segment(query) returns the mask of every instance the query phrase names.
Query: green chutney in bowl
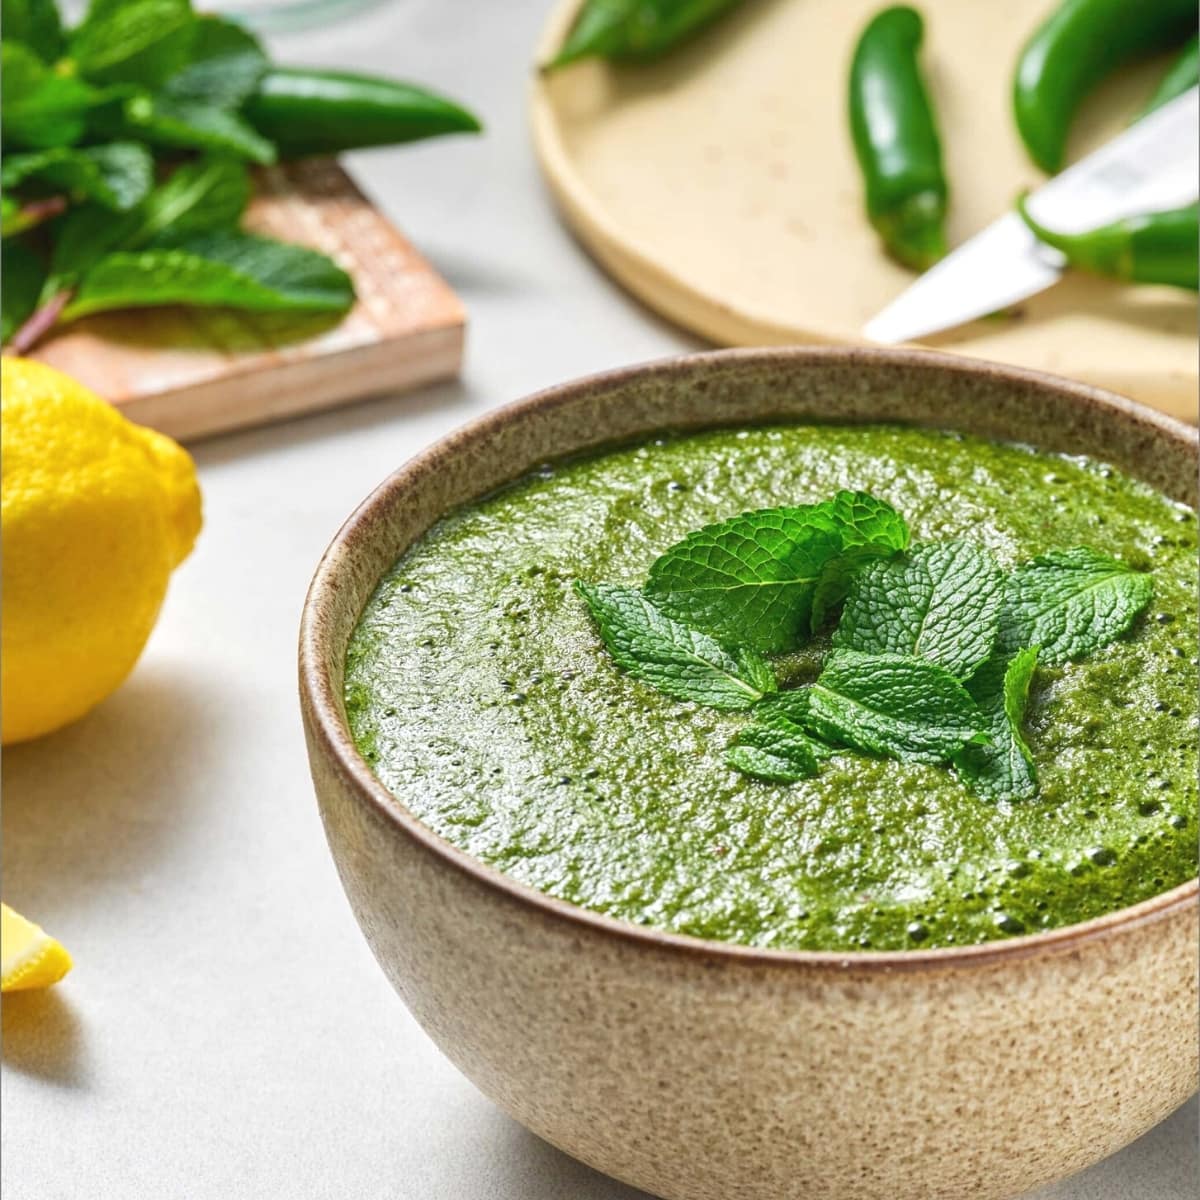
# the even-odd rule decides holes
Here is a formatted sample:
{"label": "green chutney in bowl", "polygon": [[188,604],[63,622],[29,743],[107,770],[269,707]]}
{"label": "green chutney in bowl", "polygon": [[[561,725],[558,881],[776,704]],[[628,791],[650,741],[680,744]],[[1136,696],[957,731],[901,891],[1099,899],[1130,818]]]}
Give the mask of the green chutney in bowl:
{"label": "green chutney in bowl", "polygon": [[[1102,461],[899,424],[764,424],[657,436],[626,446],[547,464],[498,492],[448,513],[405,552],[369,598],[346,654],[344,697],[353,739],[382,784],[427,826],[483,862],[562,901],[654,929],[753,947],[837,952],[958,947],[1075,924],[1140,902],[1192,879],[1197,871],[1197,529],[1189,509]],[[751,718],[665,694],[617,667],[575,581],[641,587],[654,560],[693,531],[752,510],[821,503],[843,490],[869,493],[904,516],[914,545],[967,540],[1007,572],[1045,553],[1086,545],[1152,580],[1153,596],[1120,637],[1073,662],[1038,662],[1021,721],[1038,789],[1026,798],[981,797],[947,764],[901,761],[841,746],[810,777],[784,782],[756,778],[729,766],[727,751]],[[831,647],[832,618],[813,635],[766,657],[783,693],[813,683]]]}

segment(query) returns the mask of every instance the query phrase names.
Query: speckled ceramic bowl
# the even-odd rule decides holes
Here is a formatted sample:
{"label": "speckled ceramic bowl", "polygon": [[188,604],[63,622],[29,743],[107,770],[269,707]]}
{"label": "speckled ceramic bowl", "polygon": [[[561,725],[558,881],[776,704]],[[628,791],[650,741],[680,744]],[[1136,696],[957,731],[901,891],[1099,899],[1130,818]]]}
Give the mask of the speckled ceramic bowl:
{"label": "speckled ceramic bowl", "polygon": [[797,349],[719,352],[637,367],[567,384],[491,414],[435,445],[384,482],[346,523],[318,567],[304,613],[300,652],[301,690],[312,771],[330,844],[352,907],[378,960],[415,1016],[450,1059],[502,1108],[546,1140],[603,1171],[670,1200],[956,1200],[1009,1197],[1079,1169],[1127,1144],[1179,1105],[1197,1085],[1198,886],[1194,881],[1138,905],[1077,926],[970,948],[858,954],[764,951],[671,935],[607,918],[544,896],[469,857],[426,828],[378,783],[350,740],[341,697],[345,647],[366,600],[391,563],[441,515],[548,459],[667,428],[786,419],[907,421],[1100,456],[1180,499],[1195,500],[1197,431],[1111,395],[1045,376],[918,352]]}

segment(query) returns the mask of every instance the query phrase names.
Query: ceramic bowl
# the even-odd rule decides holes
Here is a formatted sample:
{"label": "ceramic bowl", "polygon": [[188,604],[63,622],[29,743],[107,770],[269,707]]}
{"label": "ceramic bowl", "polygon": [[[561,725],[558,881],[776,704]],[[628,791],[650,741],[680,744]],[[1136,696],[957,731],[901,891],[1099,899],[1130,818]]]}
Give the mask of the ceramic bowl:
{"label": "ceramic bowl", "polygon": [[343,526],[317,569],[304,611],[300,651],[301,694],[312,772],[330,846],[353,910],[378,960],[409,1008],[445,1054],[493,1101],[543,1139],[600,1170],[669,1200],[954,1200],[1011,1197],[1087,1166],[1123,1146],[1171,1112],[1197,1085],[1198,883],[1194,882],[1084,924],[969,948],[848,954],[759,950],[656,932],[548,898],[472,858],[430,831],[384,789],[352,744],[342,702],[344,650],[363,606],[389,565],[440,516],[549,459],[663,430],[776,420],[903,421],[1098,456],[1181,500],[1195,501],[1197,431],[1118,397],[1051,377],[931,353],[801,348],[706,353],[575,381],[494,412],[431,447],[384,482]]}

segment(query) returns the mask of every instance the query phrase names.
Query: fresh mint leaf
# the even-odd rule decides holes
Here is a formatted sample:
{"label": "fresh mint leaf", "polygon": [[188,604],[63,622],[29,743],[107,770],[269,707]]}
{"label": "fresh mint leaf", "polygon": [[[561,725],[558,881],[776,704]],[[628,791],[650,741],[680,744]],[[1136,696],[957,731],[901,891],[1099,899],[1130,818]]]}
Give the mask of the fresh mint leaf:
{"label": "fresh mint leaf", "polygon": [[903,557],[869,563],[855,578],[833,638],[833,646],[873,654],[898,654],[922,658],[939,665],[960,680],[969,676],[990,654],[996,638],[1005,580],[1001,569],[984,549],[966,541],[953,541],[919,546]]}
{"label": "fresh mint leaf", "polygon": [[843,649],[831,652],[816,683],[808,689],[806,727],[828,741],[909,761],[939,763],[949,760],[969,742],[985,739],[987,724],[971,696],[948,671],[923,659],[889,653],[871,654]]}
{"label": "fresh mint leaf", "polygon": [[63,51],[64,41],[60,16],[54,0],[2,0],[0,7],[0,27],[6,40],[22,43],[35,53],[43,62],[50,64],[59,58]]}
{"label": "fresh mint leaf", "polygon": [[587,605],[608,650],[620,669],[671,696],[720,709],[748,710],[776,687],[772,671],[766,662],[751,650],[729,652],[713,638],[670,618],[642,593],[616,585],[576,582],[576,587]]}
{"label": "fresh mint leaf", "polygon": [[70,54],[83,78],[99,83],[132,83],[152,88],[160,85],[184,67],[188,59],[197,24],[189,0],[92,0],[83,20],[70,37]]}
{"label": "fresh mint leaf", "polygon": [[650,569],[645,593],[670,616],[729,640],[769,653],[793,647],[808,628],[812,597],[825,564],[841,550],[841,541],[828,520],[814,514],[814,507],[785,507],[748,512],[694,532],[659,558]]}
{"label": "fresh mint leaf", "polygon": [[739,733],[734,744],[727,749],[725,758],[728,765],[752,777],[775,782],[791,782],[817,775],[819,767],[815,744],[801,728],[789,722],[775,720],[768,723],[751,724]]}
{"label": "fresh mint leaf", "polygon": [[235,228],[250,198],[250,182],[245,167],[239,162],[224,158],[207,158],[184,164],[175,170],[168,179],[153,191],[139,211],[137,225],[130,230],[125,244],[133,248],[144,245],[163,235],[175,236]]}
{"label": "fresh mint leaf", "polygon": [[954,759],[955,770],[966,786],[977,795],[987,800],[1026,800],[1037,794],[1037,777],[1032,755],[1022,733],[1030,686],[1038,658],[1038,648],[1025,648],[1009,659],[1001,655],[994,656],[982,665],[965,685],[988,721],[991,743],[987,745],[966,745]]}
{"label": "fresh mint leaf", "polygon": [[242,233],[221,230],[178,237],[141,250],[117,251],[105,256],[84,274],[74,298],[61,315],[64,321],[107,310],[177,303],[205,307],[219,306],[258,311],[344,312],[353,304],[354,292],[349,276],[324,255],[304,247]]}
{"label": "fresh mint leaf", "polygon": [[882,556],[886,557],[905,549],[909,544],[910,532],[905,520],[892,506],[868,493],[840,491],[828,506],[842,536],[843,552],[826,564],[813,596],[810,625],[813,633],[825,625],[830,612],[843,601],[856,574],[868,563]]}
{"label": "fresh mint leaf", "polygon": [[809,746],[818,759],[830,758],[840,752],[838,748],[821,740],[814,735],[809,724],[810,700],[811,687],[801,687],[779,691],[767,696],[755,706],[753,713],[755,724],[777,728],[789,733],[800,732],[808,738]]}
{"label": "fresh mint leaf", "polygon": [[83,136],[89,111],[96,100],[96,95],[88,85],[79,79],[54,73],[26,45],[5,41],[0,48],[0,130],[7,148],[39,149],[73,144]]}
{"label": "fresh mint leaf", "polygon": [[93,200],[109,210],[125,211],[137,205],[150,191],[153,181],[153,159],[144,147],[135,143],[111,143],[92,147],[57,147],[36,152],[6,156],[0,169],[0,184],[8,190],[32,182],[68,193],[74,199]]}
{"label": "fresh mint leaf", "polygon": [[197,21],[187,64],[163,83],[162,94],[177,100],[191,101],[231,109],[239,107],[254,91],[270,63],[257,39],[241,25],[215,16],[200,16]]}
{"label": "fresh mint leaf", "polygon": [[882,554],[891,551],[899,539],[907,540],[907,528],[894,510],[865,494],[844,492],[824,504],[757,510],[702,528],[669,549],[651,566],[645,592],[669,615],[731,641],[769,653],[790,649],[809,631],[814,597],[829,565],[846,548],[877,547]]}
{"label": "fresh mint leaf", "polygon": [[76,285],[79,279],[109,252],[134,250],[146,247],[162,236],[176,237],[236,227],[250,197],[250,182],[244,165],[232,159],[210,158],[182,164],[135,209],[118,218],[96,205],[81,206],[69,212],[59,228],[51,262],[51,277],[54,289]]}
{"label": "fresh mint leaf", "polygon": [[35,252],[20,239],[6,240],[0,258],[0,342],[6,342],[34,311],[42,288],[46,273],[45,266]]}
{"label": "fresh mint leaf", "polygon": [[182,150],[194,150],[226,155],[261,165],[270,165],[276,161],[276,152],[273,144],[259,134],[236,112],[209,102],[173,96],[142,93],[128,99],[120,108],[102,110],[93,120],[93,126],[109,137],[135,137],[153,145]]}
{"label": "fresh mint leaf", "polygon": [[862,547],[881,552],[893,552],[903,550],[909,545],[910,533],[906,520],[889,504],[866,492],[840,490],[832,500],[816,506],[829,513],[841,537],[844,549]]}
{"label": "fresh mint leaf", "polygon": [[737,769],[759,778],[787,782],[816,775],[819,761],[837,755],[838,749],[814,736],[807,727],[809,714],[809,687],[770,694],[762,699],[752,710],[753,723],[741,731],[726,755],[726,762]]}
{"label": "fresh mint leaf", "polygon": [[72,208],[65,216],[58,227],[50,262],[50,290],[56,291],[62,288],[74,286],[80,276],[135,228],[138,219],[136,213],[124,214],[120,217],[96,204],[86,204]]}
{"label": "fresh mint leaf", "polygon": [[1152,600],[1153,584],[1150,576],[1085,546],[1047,553],[1017,568],[1010,577],[1001,623],[1001,643],[1008,649],[1037,645],[1043,665],[1059,665],[1098,651],[1123,635]]}

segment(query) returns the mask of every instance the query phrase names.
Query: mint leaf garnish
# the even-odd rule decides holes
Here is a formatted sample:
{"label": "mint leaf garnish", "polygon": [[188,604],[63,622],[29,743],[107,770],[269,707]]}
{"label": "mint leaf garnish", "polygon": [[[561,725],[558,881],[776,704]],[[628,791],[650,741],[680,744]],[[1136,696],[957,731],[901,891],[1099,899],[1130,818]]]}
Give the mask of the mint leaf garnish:
{"label": "mint leaf garnish", "polygon": [[1004,588],[1004,575],[986,551],[968,542],[954,541],[915,547],[906,557],[870,563],[855,577],[833,640],[834,646],[874,654],[899,654],[922,658],[940,665],[959,680],[965,678],[989,656],[995,640]]}
{"label": "mint leaf garnish", "polygon": [[969,742],[986,738],[987,722],[961,683],[940,666],[922,659],[890,653],[870,654],[845,649],[832,651],[817,682],[808,690],[807,727],[827,740],[874,753],[917,762],[940,763],[949,760]]}
{"label": "mint leaf garnish", "polygon": [[754,708],[753,715],[756,724],[775,728],[790,733],[800,733],[806,736],[811,750],[818,760],[828,758],[840,752],[838,748],[816,737],[809,726],[809,720],[811,687],[802,687],[777,692],[767,696]]}
{"label": "mint leaf garnish", "polygon": [[777,652],[793,646],[808,628],[812,596],[826,563],[841,550],[841,540],[826,516],[816,516],[812,508],[775,508],[746,513],[696,531],[661,556],[651,567],[645,591],[668,614],[725,638],[736,639],[764,652]]}
{"label": "mint leaf garnish", "polygon": [[753,650],[726,651],[715,639],[668,617],[640,592],[616,585],[576,582],[576,588],[583,597],[607,647],[617,665],[627,673],[676,698],[729,710],[749,709],[775,688],[775,678],[768,664]]}
{"label": "mint leaf garnish", "polygon": [[1027,706],[1030,684],[1038,659],[1037,647],[1020,650],[1011,660],[998,655],[985,662],[965,685],[988,721],[991,743],[987,745],[968,745],[953,759],[958,775],[970,790],[984,799],[1022,800],[1032,798],[1037,792],[1036,772],[1032,756],[1021,730]]}
{"label": "mint leaf garnish", "polygon": [[810,625],[813,632],[821,628],[832,610],[845,599],[852,581],[860,569],[882,555],[888,555],[905,549],[909,543],[910,531],[903,517],[888,504],[867,493],[840,491],[829,505],[842,537],[843,552],[826,564],[813,596]]}
{"label": "mint leaf garnish", "polygon": [[866,494],[844,492],[824,504],[757,510],[702,528],[665,552],[651,567],[645,591],[668,615],[718,636],[768,653],[783,651],[795,645],[809,631],[814,598],[829,563],[848,547],[878,546],[879,553],[891,552],[908,532],[902,518],[882,502]]}
{"label": "mint leaf garnish", "polygon": [[[1126,631],[1153,595],[1150,578],[1087,547],[1051,552],[1005,575],[985,548],[963,540],[909,547],[909,526],[891,506],[866,493],[843,491],[826,503],[755,510],[695,531],[655,560],[643,592],[613,585],[576,583],[618,667],[670,695],[721,709],[752,710],[751,718],[724,752],[727,765],[757,779],[787,783],[816,775],[822,760],[850,749],[928,764],[952,763],[963,785],[985,800],[1024,800],[1037,794],[1036,765],[1022,732],[1031,681],[1039,662],[1060,663],[1102,647]],[[837,605],[844,605],[817,682],[781,691],[764,654],[785,653],[820,626]]]}
{"label": "mint leaf garnish", "polygon": [[776,720],[767,723],[754,723],[740,732],[735,743],[725,753],[727,765],[753,777],[775,782],[791,782],[816,775],[819,767],[815,744],[800,727],[788,721]]}
{"label": "mint leaf garnish", "polygon": [[1040,648],[1040,661],[1047,665],[1059,665],[1102,649],[1126,632],[1154,595],[1151,577],[1083,545],[1069,549],[1047,553],[1016,569],[1011,576],[1002,617],[1001,639],[1006,648],[1036,645]]}
{"label": "mint leaf garnish", "polygon": [[753,710],[753,723],[742,730],[725,755],[728,765],[756,778],[778,782],[790,782],[813,776],[818,772],[820,761],[838,753],[837,749],[813,736],[805,727],[809,712],[809,687],[767,695]]}
{"label": "mint leaf garnish", "polygon": [[815,506],[819,510],[826,510],[837,527],[844,548],[865,547],[881,552],[898,551],[907,548],[910,538],[910,531],[904,518],[889,504],[866,492],[842,490],[832,500]]}

